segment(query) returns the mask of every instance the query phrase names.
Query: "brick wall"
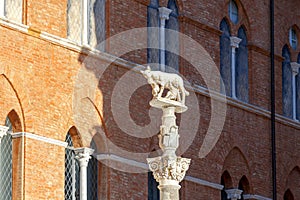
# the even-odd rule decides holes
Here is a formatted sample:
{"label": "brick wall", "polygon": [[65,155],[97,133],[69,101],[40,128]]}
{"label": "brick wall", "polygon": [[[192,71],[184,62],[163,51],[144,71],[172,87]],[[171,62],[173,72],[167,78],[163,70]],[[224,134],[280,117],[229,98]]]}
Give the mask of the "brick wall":
{"label": "brick wall", "polygon": [[[86,50],[42,38],[38,31],[24,32],[1,23],[0,28],[0,70],[1,74],[0,79],[0,120],[2,124],[10,111],[14,109],[15,115],[9,115],[15,127],[14,132],[23,131],[63,141],[70,127],[80,125],[78,145],[89,146],[91,138],[98,138],[99,153],[107,153],[109,149],[106,142],[110,141],[122,150],[137,153],[146,153],[155,148],[157,140],[154,136],[147,138],[135,138],[119,128],[113,116],[111,109],[112,91],[122,76],[128,72],[127,61],[143,64],[147,61],[146,50],[134,51],[122,56],[125,61],[118,61],[110,64],[110,55],[101,53],[88,57]],[[237,187],[241,177],[245,175],[249,181],[251,193],[268,197],[272,197],[270,122],[269,114],[265,110],[270,109],[269,7],[269,1],[258,2],[240,0],[238,4],[241,21],[237,24],[230,24],[232,35],[236,35],[240,25],[244,25],[247,31],[249,56],[249,105],[230,99],[227,106],[226,120],[220,138],[213,149],[206,157],[201,159],[198,155],[211,119],[211,99],[202,92],[196,92],[200,110],[199,128],[196,135],[183,157],[193,158],[187,175],[220,184],[222,174],[226,169],[232,177],[233,187]],[[62,199],[64,190],[64,148],[27,138],[24,148],[20,146],[20,139],[14,139],[13,162],[14,199],[20,199],[22,192],[25,199]],[[226,1],[213,2],[204,0],[200,2],[196,1],[179,1],[179,15],[180,30],[202,45],[218,68],[220,60],[219,43],[220,34],[219,25],[224,16],[228,18]],[[290,189],[296,199],[300,198],[298,189],[291,186],[298,181],[293,174],[298,174],[293,169],[300,164],[298,132],[300,128],[299,123],[279,117],[276,124],[277,144],[278,198],[282,200],[285,190]],[[147,199],[147,173],[126,173],[101,165],[99,169],[99,190],[101,199]],[[64,38],[66,37],[66,1],[50,0],[52,1],[27,1],[26,18],[29,27]],[[132,0],[128,1],[110,0],[107,4],[107,36],[112,36],[123,31],[147,26],[147,1]],[[275,48],[276,58],[275,62],[276,78],[276,108],[278,115],[282,114],[281,85],[281,51],[284,44],[288,43],[288,30],[293,25],[299,23],[299,16],[294,8],[299,7],[300,3],[296,1],[276,2],[275,17]],[[148,102],[151,98],[150,86],[144,86],[137,89],[129,102],[130,116],[137,125],[144,126],[150,123]],[[181,195],[182,199],[220,199],[220,191],[184,180],[182,184]],[[192,83],[205,86],[204,79],[188,61],[180,58],[181,73]],[[180,44],[181,54],[194,47]],[[292,61],[296,61],[299,48],[292,51]],[[77,100],[82,102],[84,106],[78,109],[74,106]],[[99,79],[102,68],[109,64],[108,68]],[[23,175],[20,166],[24,157],[24,171]],[[80,73],[82,69],[89,69],[84,74]],[[205,65],[204,59],[196,62]],[[162,1],[160,5],[167,5],[167,1]],[[101,137],[96,135],[100,133],[99,129],[103,130]],[[81,124],[96,125],[91,127]],[[20,181],[25,185],[20,188]],[[92,98],[83,100],[86,96]],[[87,61],[86,57],[93,58]],[[108,45],[107,51],[111,52]]]}

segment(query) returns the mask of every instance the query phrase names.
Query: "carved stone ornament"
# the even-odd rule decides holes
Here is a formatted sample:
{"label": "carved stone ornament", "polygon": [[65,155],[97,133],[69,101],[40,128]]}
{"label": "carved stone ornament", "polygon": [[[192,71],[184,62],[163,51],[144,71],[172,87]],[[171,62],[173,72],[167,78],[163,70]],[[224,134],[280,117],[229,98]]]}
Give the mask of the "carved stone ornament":
{"label": "carved stone ornament", "polygon": [[188,170],[190,163],[191,160],[187,158],[183,158],[179,157],[175,158],[165,157],[156,157],[154,158],[149,158],[147,159],[149,166],[150,170],[153,172],[154,178],[155,178],[157,182],[159,182],[163,180],[171,180],[181,182],[183,179],[187,170]]}
{"label": "carved stone ornament", "polygon": [[[147,69],[141,72],[143,75],[148,81],[152,88],[153,102],[152,103],[154,107],[156,107],[160,108],[164,106],[171,105],[173,105],[177,107],[185,107],[185,99],[189,94],[189,93],[184,87],[184,83],[182,78],[177,74],[167,73],[159,71],[151,71],[151,70],[150,66],[147,66]],[[165,89],[167,90],[166,96],[162,96]]]}

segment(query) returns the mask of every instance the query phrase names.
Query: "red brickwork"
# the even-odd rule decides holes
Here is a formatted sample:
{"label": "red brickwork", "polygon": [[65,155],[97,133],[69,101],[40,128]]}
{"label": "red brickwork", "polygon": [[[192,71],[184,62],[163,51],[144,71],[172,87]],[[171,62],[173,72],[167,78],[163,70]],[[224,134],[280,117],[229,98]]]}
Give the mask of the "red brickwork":
{"label": "red brickwork", "polygon": [[[126,61],[142,64],[146,63],[146,50],[134,51],[121,57],[126,60],[109,64],[110,54],[100,54],[87,62],[87,50],[42,38],[40,30],[66,39],[67,24],[66,19],[66,11],[67,1],[56,0],[30,1],[25,10],[26,21],[31,30],[22,31],[1,23],[0,28],[0,100],[0,121],[3,126],[5,119],[8,115],[14,127],[14,132],[27,132],[57,140],[64,141],[69,129],[76,147],[90,145],[91,138],[95,138],[99,153],[108,153],[107,141],[110,141],[123,150],[135,153],[147,153],[158,147],[156,136],[148,138],[137,138],[128,134],[119,128],[112,115],[111,106],[112,92],[117,82],[129,70]],[[183,156],[193,159],[187,175],[220,185],[223,172],[227,170],[232,179],[232,185],[235,189],[243,175],[247,177],[251,194],[272,198],[270,116],[270,62],[269,1],[239,0],[237,4],[239,8],[239,24],[230,23],[231,34],[236,35],[239,27],[243,25],[247,31],[249,56],[249,105],[229,98],[226,119],[220,138],[210,153],[204,158],[199,158],[199,151],[210,123],[212,111],[210,98],[202,92],[196,92],[200,110],[199,128],[192,143]],[[288,29],[295,24],[299,27],[299,1],[275,1],[275,30],[276,110],[278,114],[276,125],[278,199],[282,199],[285,191],[289,188],[296,199],[300,199],[299,184],[300,148],[299,123],[282,117],[282,98],[281,51],[284,44],[288,44]],[[64,147],[28,138],[13,138],[13,199],[64,199]],[[228,1],[198,1],[178,1],[180,30],[203,46],[218,68],[220,60],[219,37],[219,24],[224,17],[228,18]],[[147,199],[147,173],[128,173],[112,169],[101,163],[99,167],[99,199]],[[147,1],[137,0],[107,0],[106,36],[112,36],[123,31],[147,26]],[[151,95],[150,86],[143,86],[136,91],[130,100],[130,116],[137,125],[144,126],[150,123],[149,111]],[[217,189],[187,181],[182,181],[181,198],[186,200],[205,199],[221,199],[221,192]],[[188,61],[180,59],[181,73],[190,81],[196,84],[206,86],[203,78]],[[81,110],[74,107],[74,101],[79,99],[85,105]],[[292,50],[292,61],[296,61],[300,48],[299,44],[297,50]],[[93,127],[78,127],[77,122],[89,124],[95,123]],[[109,65],[103,76],[99,79],[100,68]],[[186,49],[193,47],[181,43],[180,50],[183,54]],[[89,73],[78,75],[82,68],[86,68]],[[165,7],[168,1],[164,0],[160,5]],[[110,52],[110,45],[108,41],[106,52]],[[91,88],[88,84],[94,84],[96,79],[96,84]],[[84,98],[91,95],[94,99]],[[205,61],[199,60],[199,66]],[[299,40],[300,31],[297,27]],[[78,96],[73,95],[79,90]],[[196,127],[190,127],[191,132]]]}

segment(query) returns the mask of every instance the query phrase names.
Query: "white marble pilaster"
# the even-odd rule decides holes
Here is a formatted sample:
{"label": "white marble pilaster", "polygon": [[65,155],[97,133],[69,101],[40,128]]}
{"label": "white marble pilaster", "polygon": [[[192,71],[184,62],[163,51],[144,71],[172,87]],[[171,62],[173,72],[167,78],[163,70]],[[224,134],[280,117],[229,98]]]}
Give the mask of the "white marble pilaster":
{"label": "white marble pilaster", "polygon": [[230,38],[230,44],[232,49],[231,60],[231,94],[233,98],[236,98],[236,78],[235,80],[236,72],[236,54],[236,49],[239,48],[239,43],[243,40],[237,37],[233,36],[231,37]]}
{"label": "white marble pilaster", "polygon": [[75,154],[75,158],[79,161],[80,169],[80,200],[87,200],[87,168],[89,160],[90,159],[92,154],[94,151],[93,149],[83,147],[85,148],[75,148],[74,150]]}

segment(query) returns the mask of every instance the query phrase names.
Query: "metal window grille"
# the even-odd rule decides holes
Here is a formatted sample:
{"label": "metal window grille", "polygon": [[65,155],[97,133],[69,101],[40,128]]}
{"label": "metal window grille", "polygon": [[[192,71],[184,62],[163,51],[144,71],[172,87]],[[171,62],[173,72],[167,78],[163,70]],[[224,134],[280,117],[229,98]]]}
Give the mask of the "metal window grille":
{"label": "metal window grille", "polygon": [[73,143],[70,135],[68,133],[65,140],[68,144],[68,146],[65,150],[65,184],[64,188],[65,196],[65,200],[79,200],[80,190],[79,192],[80,184],[80,173],[80,168],[78,163],[76,159],[75,158],[75,154],[73,148],[72,150],[73,144]]}
{"label": "metal window grille", "polygon": [[80,44],[82,43],[82,0],[68,0],[67,11],[67,38]]}
{"label": "metal window grille", "polygon": [[12,198],[12,141],[11,134],[9,134],[12,130],[12,125],[9,119],[7,117],[5,125],[9,128],[8,132],[10,132],[2,138],[0,146],[1,150],[0,151],[0,200],[11,200]]}
{"label": "metal window grille", "polygon": [[22,0],[4,0],[4,13],[5,17],[9,19],[10,20],[20,23],[22,23]]}
{"label": "metal window grille", "polygon": [[[92,157],[89,161],[87,171],[87,190],[88,200],[98,200],[98,161],[96,158],[92,156]],[[94,142],[95,141],[92,141],[91,146],[95,151],[96,153],[96,146]]]}

